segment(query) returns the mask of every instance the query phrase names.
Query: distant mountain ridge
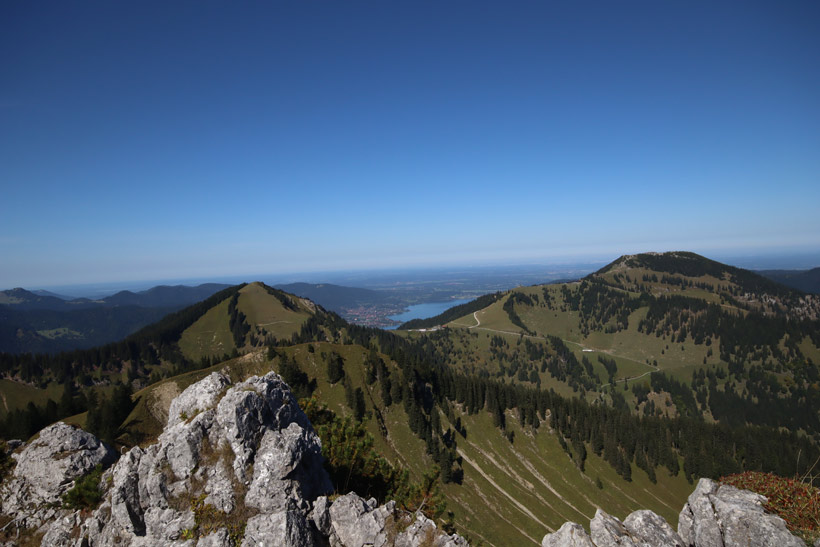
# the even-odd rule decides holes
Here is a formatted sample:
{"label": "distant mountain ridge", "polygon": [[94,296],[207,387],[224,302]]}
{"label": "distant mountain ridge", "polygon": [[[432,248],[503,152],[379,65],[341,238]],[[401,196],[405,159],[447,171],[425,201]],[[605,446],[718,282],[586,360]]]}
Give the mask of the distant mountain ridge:
{"label": "distant mountain ridge", "polygon": [[58,298],[62,300],[72,300],[73,297],[68,296],[41,289],[29,291],[39,296],[46,296]]}
{"label": "distant mountain ridge", "polygon": [[80,298],[68,299],[47,291],[30,291],[23,288],[15,288],[10,290],[0,291],[0,305],[8,305],[20,310],[46,309],[58,311],[69,310],[74,310],[84,307],[119,306],[162,307],[183,307],[197,302],[230,286],[226,284],[208,283],[196,286],[176,285],[172,286],[160,285],[143,291],[135,292],[124,290],[99,299]]}
{"label": "distant mountain ridge", "polygon": [[169,313],[204,300],[230,285],[209,283],[193,287],[180,285],[174,286],[159,286],[140,292],[122,291],[98,300],[83,298],[64,300],[58,297],[17,288],[0,292],[0,351],[14,353],[43,352],[47,353],[91,347],[122,339],[140,328],[157,321]]}
{"label": "distant mountain ridge", "polygon": [[590,275],[586,278],[600,277],[609,272],[624,269],[647,269],[658,273],[677,274],[686,277],[704,277],[708,276],[721,280],[731,280],[741,290],[746,292],[778,294],[794,294],[794,289],[765,277],[753,271],[721,263],[691,252],[679,251],[660,253],[644,253],[633,255],[625,255]]}
{"label": "distant mountain ridge", "polygon": [[778,283],[809,293],[816,294],[820,294],[820,267],[807,270],[763,270],[756,272],[761,275]]}
{"label": "distant mountain ridge", "polygon": [[0,291],[0,305],[12,306],[18,309],[51,309],[53,310],[66,309],[68,305],[66,301],[56,297],[37,294],[22,288],[15,288],[10,290]]}

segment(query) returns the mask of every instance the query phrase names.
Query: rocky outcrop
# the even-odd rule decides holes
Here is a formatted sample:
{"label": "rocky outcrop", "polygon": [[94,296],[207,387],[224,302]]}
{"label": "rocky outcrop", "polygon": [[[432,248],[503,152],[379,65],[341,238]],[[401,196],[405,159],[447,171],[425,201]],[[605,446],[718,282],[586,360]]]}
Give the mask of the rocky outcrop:
{"label": "rocky outcrop", "polygon": [[590,537],[581,525],[571,522],[565,522],[557,532],[545,536],[542,541],[542,547],[595,547]]}
{"label": "rocky outcrop", "polygon": [[421,544],[448,547],[467,545],[463,538],[440,533],[433,522],[423,517],[397,512],[394,501],[378,506],[375,500],[366,501],[353,493],[331,499],[332,483],[324,469],[319,438],[280,377],[272,373],[233,385],[225,374],[214,373],[184,390],[170,405],[166,427],[153,446],[132,448],[104,473],[100,486],[104,493],[102,504],[92,513],[59,509],[60,497],[76,478],[90,471],[97,463],[110,461],[114,454],[91,435],[61,423],[49,427],[19,455],[13,480],[3,488],[18,488],[20,496],[7,493],[9,500],[2,505],[5,513],[15,516],[27,509],[26,527],[40,526],[43,544],[58,546],[171,545],[214,547],[271,545],[284,546],[325,545],[337,547],[397,545],[410,547]]}
{"label": "rocky outcrop", "polygon": [[660,546],[683,547],[683,541],[665,520],[651,511],[643,510],[633,512],[623,522],[599,509],[590,523],[590,535],[579,524],[567,522],[556,532],[545,536],[542,541],[542,547],[655,547]]}
{"label": "rocky outcrop", "polygon": [[726,485],[720,485],[708,479],[701,479],[680,514],[677,534],[663,518],[651,511],[643,510],[633,512],[623,522],[598,509],[590,524],[590,535],[580,525],[567,522],[556,532],[545,536],[542,541],[542,547],[654,547],[658,546],[681,547],[762,547],[766,546],[789,547],[805,547],[804,542],[789,532],[783,520],[777,516],[765,513],[763,507],[766,497]]}
{"label": "rocky outcrop", "polygon": [[764,512],[763,505],[767,500],[764,496],[727,485],[720,485],[708,479],[701,479],[680,513],[678,530],[686,545],[693,545],[707,547],[723,547],[728,545],[795,547],[804,547],[805,543],[789,532],[782,518]]}
{"label": "rocky outcrop", "polygon": [[352,493],[338,498],[327,508],[323,499],[318,500],[313,515],[318,528],[328,537],[330,545],[350,547],[368,545],[379,547],[385,546],[408,547],[423,545],[434,547],[461,547],[469,544],[460,536],[442,534],[431,520],[421,515],[397,514],[394,501],[378,507],[375,498],[367,501]]}
{"label": "rocky outcrop", "polygon": [[62,496],[73,486],[75,479],[83,476],[100,464],[106,465],[115,459],[116,453],[90,433],[64,423],[59,422],[42,430],[37,437],[21,450],[12,454],[16,464],[9,480],[5,481],[0,489],[0,503],[4,514],[12,516],[18,526],[30,528],[39,526],[44,522],[62,515],[63,511],[59,509]]}
{"label": "rocky outcrop", "polygon": [[223,374],[214,373],[185,390],[171,403],[167,425],[155,444],[143,449],[135,448],[124,455],[108,474],[111,485],[102,506],[83,525],[81,533],[93,545],[112,545],[121,540],[134,544],[160,544],[195,538],[217,545],[244,537],[248,544],[303,544],[311,538],[306,516],[312,500],[333,490],[322,465],[320,441],[286,386],[276,374],[251,378],[233,386]]}

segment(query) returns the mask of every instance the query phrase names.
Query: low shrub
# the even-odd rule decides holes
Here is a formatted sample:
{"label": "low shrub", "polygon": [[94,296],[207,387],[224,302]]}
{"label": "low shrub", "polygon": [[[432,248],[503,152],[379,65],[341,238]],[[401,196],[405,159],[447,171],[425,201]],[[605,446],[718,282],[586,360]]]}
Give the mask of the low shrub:
{"label": "low shrub", "polygon": [[98,464],[93,470],[81,478],[76,480],[74,485],[63,497],[63,507],[76,510],[81,509],[93,509],[99,504],[103,497],[103,493],[99,486],[103,470],[102,465]]}

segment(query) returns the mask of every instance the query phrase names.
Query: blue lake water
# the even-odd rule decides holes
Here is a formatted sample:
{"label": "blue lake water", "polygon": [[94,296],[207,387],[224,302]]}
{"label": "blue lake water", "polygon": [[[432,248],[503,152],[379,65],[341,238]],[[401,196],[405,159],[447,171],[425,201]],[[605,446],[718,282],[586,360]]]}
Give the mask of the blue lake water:
{"label": "blue lake water", "polygon": [[436,316],[451,308],[471,301],[471,299],[455,299],[442,302],[432,302],[408,306],[408,310],[400,314],[389,316],[389,318],[397,321],[404,322],[414,319],[422,319]]}

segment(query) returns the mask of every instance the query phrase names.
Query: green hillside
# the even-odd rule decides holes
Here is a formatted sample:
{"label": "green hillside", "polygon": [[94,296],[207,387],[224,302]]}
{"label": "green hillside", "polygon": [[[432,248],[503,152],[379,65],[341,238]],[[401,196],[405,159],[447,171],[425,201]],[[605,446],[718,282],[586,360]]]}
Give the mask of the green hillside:
{"label": "green hillside", "polygon": [[[750,272],[720,264],[691,253],[625,256],[577,283],[525,287],[509,291],[484,308],[447,321],[445,330],[408,334],[415,338],[423,337],[448,354],[449,365],[465,372],[582,396],[587,400],[624,405],[645,416],[699,416],[728,425],[759,424],[805,432],[816,438],[820,431],[820,391],[818,387],[820,355],[820,298],[786,288]],[[434,324],[444,323],[445,316],[428,320]]]}
{"label": "green hillside", "polygon": [[[226,299],[216,306],[210,309],[182,333],[179,342],[179,347],[185,357],[194,361],[231,354],[248,346],[257,346],[271,339],[286,339],[298,332],[304,322],[312,311],[311,306],[297,297],[293,297],[257,282],[245,286],[239,290],[232,305],[232,299]],[[237,314],[232,317],[231,309],[236,309]]]}

